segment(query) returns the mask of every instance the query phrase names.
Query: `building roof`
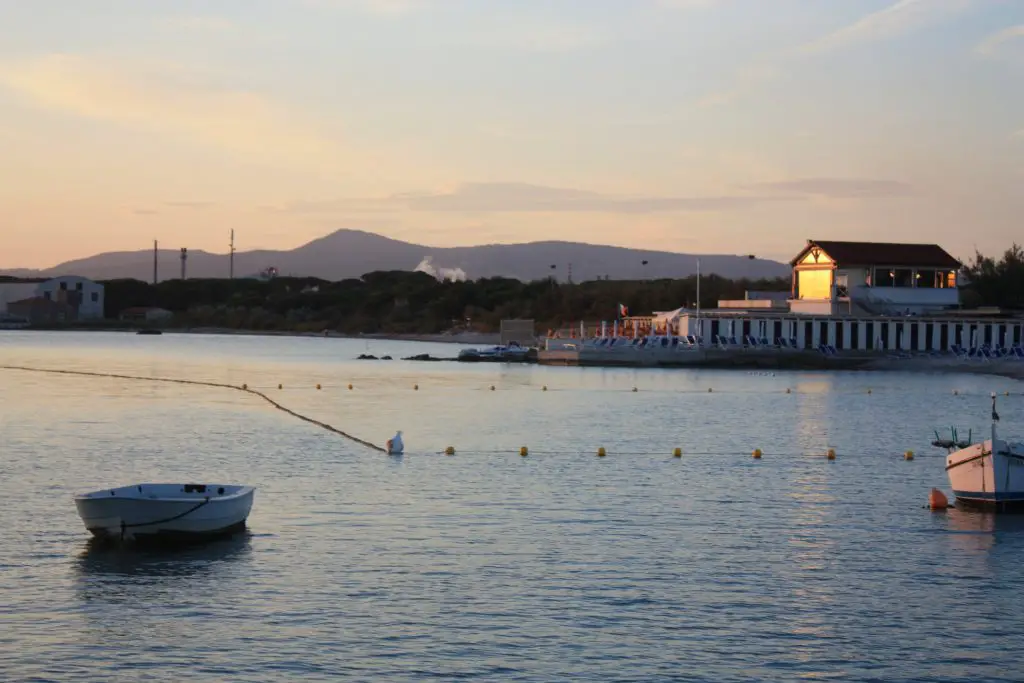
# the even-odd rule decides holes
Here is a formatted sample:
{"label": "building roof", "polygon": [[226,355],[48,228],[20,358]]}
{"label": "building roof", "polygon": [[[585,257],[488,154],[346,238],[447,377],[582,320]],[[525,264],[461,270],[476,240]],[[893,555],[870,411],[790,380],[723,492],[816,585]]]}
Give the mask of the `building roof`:
{"label": "building roof", "polygon": [[819,248],[840,265],[876,265],[943,268],[955,269],[960,267],[961,263],[937,244],[927,244],[807,240],[807,244],[791,262],[794,267],[814,246]]}

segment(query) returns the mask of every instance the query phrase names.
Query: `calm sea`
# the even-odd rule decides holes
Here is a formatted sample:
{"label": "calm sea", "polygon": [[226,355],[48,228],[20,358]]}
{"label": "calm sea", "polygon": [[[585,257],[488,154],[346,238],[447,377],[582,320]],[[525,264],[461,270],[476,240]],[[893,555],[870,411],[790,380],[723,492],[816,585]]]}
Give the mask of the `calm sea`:
{"label": "calm sea", "polygon": [[[290,408],[380,444],[401,428],[408,451],[403,458],[386,457],[280,412],[254,397],[232,390],[0,370],[0,681],[280,681],[284,680],[681,681],[777,680],[1018,681],[1024,590],[1024,520],[960,512],[932,513],[922,508],[932,485],[948,490],[941,453],[928,445],[935,429],[987,430],[990,391],[1012,392],[1000,402],[1003,433],[1024,436],[1022,384],[998,378],[956,375],[617,370],[353,360],[358,353],[454,355],[458,347],[313,338],[0,332],[0,364],[207,380],[259,387]],[[131,482],[234,481],[259,487],[247,536],[179,553],[92,549],[73,505],[72,494]]]}

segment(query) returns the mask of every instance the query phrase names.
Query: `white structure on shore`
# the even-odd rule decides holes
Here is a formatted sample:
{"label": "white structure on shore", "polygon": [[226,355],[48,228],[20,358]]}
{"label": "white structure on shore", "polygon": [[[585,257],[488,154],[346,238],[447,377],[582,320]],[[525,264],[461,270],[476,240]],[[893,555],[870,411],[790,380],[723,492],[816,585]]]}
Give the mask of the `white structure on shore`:
{"label": "white structure on shore", "polygon": [[938,245],[928,244],[906,244],[808,240],[807,244],[792,261],[792,281],[789,302],[791,312],[815,315],[861,314],[873,315],[932,314],[960,306],[957,274],[961,264]]}
{"label": "white structure on shore", "polygon": [[1007,354],[1024,343],[1024,318],[1000,316],[998,311],[960,310],[958,283],[960,264],[938,245],[822,241],[810,240],[791,262],[793,267],[790,293],[748,293],[745,300],[721,301],[715,310],[683,308],[645,316],[634,316],[603,328],[606,335],[637,339],[651,335],[680,339],[687,345],[721,348],[822,349],[829,351],[881,351],[981,353]]}
{"label": "white structure on shore", "polygon": [[0,283],[0,313],[10,316],[37,317],[48,320],[99,320],[103,318],[105,302],[103,285],[80,276],[64,276],[44,281],[32,281],[16,280]]}

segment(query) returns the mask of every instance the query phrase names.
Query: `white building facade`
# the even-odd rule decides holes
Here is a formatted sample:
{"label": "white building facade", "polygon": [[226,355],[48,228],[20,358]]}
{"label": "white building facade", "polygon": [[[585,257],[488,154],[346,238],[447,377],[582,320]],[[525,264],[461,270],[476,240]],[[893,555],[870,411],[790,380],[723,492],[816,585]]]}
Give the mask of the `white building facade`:
{"label": "white building facade", "polygon": [[934,314],[959,307],[958,274],[960,263],[938,245],[831,241],[808,240],[806,247],[790,262],[793,268],[790,302],[791,312],[815,315],[859,314],[878,315]]}
{"label": "white building facade", "polygon": [[0,313],[7,313],[8,306],[12,303],[35,298],[40,298],[59,303],[66,303],[77,307],[77,320],[103,320],[105,302],[103,285],[79,276],[63,276],[42,282],[12,282],[0,283]]}

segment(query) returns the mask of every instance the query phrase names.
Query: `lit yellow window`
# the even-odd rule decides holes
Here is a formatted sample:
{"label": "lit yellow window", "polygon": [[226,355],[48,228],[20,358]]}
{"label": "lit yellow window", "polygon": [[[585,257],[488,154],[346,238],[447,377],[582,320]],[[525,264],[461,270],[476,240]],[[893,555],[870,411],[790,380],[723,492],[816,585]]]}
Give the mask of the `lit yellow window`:
{"label": "lit yellow window", "polygon": [[803,270],[798,272],[798,291],[800,299],[831,299],[831,280],[832,272],[829,270]]}

